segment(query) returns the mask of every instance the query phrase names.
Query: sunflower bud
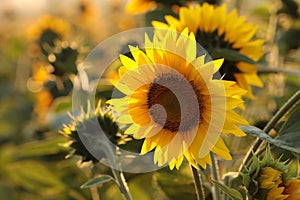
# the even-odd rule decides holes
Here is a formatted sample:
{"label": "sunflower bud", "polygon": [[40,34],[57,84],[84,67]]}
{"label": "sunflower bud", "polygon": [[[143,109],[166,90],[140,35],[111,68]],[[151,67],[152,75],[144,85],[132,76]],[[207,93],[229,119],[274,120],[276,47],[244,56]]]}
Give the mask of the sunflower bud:
{"label": "sunflower bud", "polygon": [[[93,161],[91,162],[96,163],[101,159],[106,157],[106,153],[104,151],[97,155],[97,158],[89,152],[82,140],[82,139],[78,130],[84,130],[94,122],[96,118],[105,135],[109,140],[112,144],[117,145],[126,144],[127,141],[132,140],[126,135],[124,135],[115,121],[114,117],[109,109],[105,109],[100,107],[100,100],[95,111],[91,111],[90,106],[88,106],[87,112],[83,111],[82,110],[81,114],[77,117],[70,116],[74,120],[69,124],[64,126],[64,127],[60,132],[71,140],[62,146],[70,147],[73,149],[67,157],[70,157],[74,155],[78,155],[82,157],[82,162]],[[86,134],[94,134],[88,132]]]}
{"label": "sunflower bud", "polygon": [[278,199],[282,200],[295,199],[299,199],[300,193],[300,180],[296,180],[291,174],[290,165],[291,163],[287,161],[282,162],[278,159],[274,159],[269,149],[268,149],[263,159],[260,159],[254,155],[250,167],[248,167],[245,174],[241,173],[242,178],[243,176],[243,183],[247,190],[247,194],[250,199],[262,199],[271,200]]}

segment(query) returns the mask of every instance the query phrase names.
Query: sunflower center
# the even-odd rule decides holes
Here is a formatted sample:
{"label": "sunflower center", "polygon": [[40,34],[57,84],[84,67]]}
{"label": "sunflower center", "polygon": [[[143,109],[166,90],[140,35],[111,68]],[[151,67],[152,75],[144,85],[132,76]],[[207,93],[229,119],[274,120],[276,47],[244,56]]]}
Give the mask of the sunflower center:
{"label": "sunflower center", "polygon": [[[198,30],[196,34],[196,40],[200,42],[203,47],[207,50],[210,55],[212,55],[213,59],[218,59],[222,57],[214,57],[214,49],[219,48],[229,49],[238,51],[241,49],[237,48],[233,48],[233,43],[229,43],[229,42],[225,40],[225,33],[220,36],[218,35],[217,31],[211,32],[206,32],[200,31]],[[228,61],[225,57],[225,60],[221,67],[220,67],[219,71],[223,77],[224,81],[225,80],[237,81],[233,74],[240,73],[242,72],[236,67],[237,62],[235,61]]]}
{"label": "sunflower center", "polygon": [[54,45],[54,41],[58,39],[60,39],[61,36],[57,33],[56,34],[53,30],[49,29],[47,29],[43,31],[39,39],[39,44],[40,42],[41,46],[45,43],[49,44],[52,48]]}
{"label": "sunflower center", "polygon": [[[149,112],[154,122],[162,126],[163,128],[172,132],[181,132],[189,130],[198,124],[200,120],[200,110],[202,106],[201,96],[194,84],[193,81],[187,81],[182,77],[178,75],[162,74],[151,83],[147,97],[147,105],[150,112]],[[151,110],[151,107],[158,104],[162,106],[164,110],[159,107],[153,107]]]}

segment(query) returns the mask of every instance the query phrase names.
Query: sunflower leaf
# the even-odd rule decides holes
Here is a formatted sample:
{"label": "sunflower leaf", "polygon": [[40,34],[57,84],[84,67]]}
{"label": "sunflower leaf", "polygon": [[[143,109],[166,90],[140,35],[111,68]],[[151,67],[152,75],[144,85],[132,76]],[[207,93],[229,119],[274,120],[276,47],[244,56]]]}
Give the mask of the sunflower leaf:
{"label": "sunflower leaf", "polygon": [[109,175],[100,175],[96,177],[89,180],[85,183],[82,186],[81,184],[81,188],[89,188],[93,186],[101,184],[114,180],[114,178]]}
{"label": "sunflower leaf", "polygon": [[300,153],[300,148],[299,146],[295,146],[293,143],[283,140],[279,138],[278,139],[274,139],[267,134],[265,132],[258,128],[253,126],[241,126],[240,128],[246,133],[250,135],[254,136],[271,144],[286,150],[297,153]]}
{"label": "sunflower leaf", "polygon": [[217,187],[223,191],[223,192],[234,200],[242,200],[243,198],[241,193],[237,190],[229,187],[220,182],[213,180],[212,180],[216,187]]}
{"label": "sunflower leaf", "polygon": [[297,107],[291,114],[281,127],[278,133],[279,135],[283,135],[293,133],[300,134],[300,126],[299,122],[300,116],[300,103]]}
{"label": "sunflower leaf", "polygon": [[[278,135],[277,139],[280,140],[284,141],[291,144],[296,147],[300,147],[299,143],[300,137],[300,127],[299,123],[300,115],[300,103],[289,116],[285,122],[282,122],[282,124],[279,130],[277,130]],[[292,158],[299,158],[300,156],[299,154],[288,152],[284,149],[276,147],[273,147],[271,151],[278,155],[282,155],[284,160]]]}
{"label": "sunflower leaf", "polygon": [[253,60],[246,56],[238,52],[239,51],[223,48],[219,48],[221,49],[216,49],[211,53],[211,57],[215,59],[220,58],[224,58],[224,59],[229,61],[244,62],[251,64],[257,64]]}

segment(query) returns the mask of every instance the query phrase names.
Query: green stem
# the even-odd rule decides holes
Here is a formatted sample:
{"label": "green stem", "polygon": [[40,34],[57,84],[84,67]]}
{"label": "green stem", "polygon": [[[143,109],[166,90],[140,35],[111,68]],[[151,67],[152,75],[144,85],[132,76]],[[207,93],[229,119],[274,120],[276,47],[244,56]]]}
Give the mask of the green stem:
{"label": "green stem", "polygon": [[112,171],[117,183],[118,183],[119,188],[124,197],[124,199],[128,200],[132,200],[131,194],[130,194],[128,186],[126,180],[122,171],[118,171],[118,170],[112,168]]}
{"label": "green stem", "polygon": [[[271,119],[264,128],[263,131],[268,134],[281,118],[300,100],[300,90],[299,90],[283,105]],[[258,150],[260,146],[263,141],[259,139],[256,139],[256,140],[249,151],[247,153],[239,169],[239,171],[243,171],[245,165],[246,166],[247,166],[252,156],[252,152],[254,153]]]}
{"label": "green stem", "polygon": [[[119,188],[125,200],[132,200],[132,198],[127,184],[126,180],[122,171],[120,170],[117,170],[117,165],[115,161],[115,157],[116,157],[114,153],[118,149],[113,150],[111,146],[108,144],[104,142],[103,144],[102,142],[103,147],[106,151],[106,154],[108,158],[111,165],[111,169],[116,182],[117,182]],[[120,169],[120,165],[119,168]]]}
{"label": "green stem", "polygon": [[258,69],[258,73],[261,74],[278,73],[283,73],[295,76],[300,76],[300,70],[295,70],[282,68],[276,67],[278,68],[272,68],[264,66],[259,66]]}
{"label": "green stem", "polygon": [[[212,162],[211,171],[213,180],[217,181],[219,180],[218,169],[218,165],[214,155],[211,151],[210,154]],[[214,193],[214,199],[219,200],[220,198],[220,194],[219,190],[215,185],[213,189]]]}
{"label": "green stem", "polygon": [[198,171],[197,169],[192,166],[191,167],[194,179],[195,187],[196,192],[197,200],[204,200],[205,198],[204,190],[203,189],[202,185],[201,176]]}

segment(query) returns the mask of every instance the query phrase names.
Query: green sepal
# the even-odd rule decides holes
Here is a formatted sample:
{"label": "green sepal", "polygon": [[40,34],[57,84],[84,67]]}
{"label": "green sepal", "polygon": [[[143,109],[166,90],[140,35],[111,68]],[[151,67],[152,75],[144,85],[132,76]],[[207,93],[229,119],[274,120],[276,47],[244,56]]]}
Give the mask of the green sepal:
{"label": "green sepal", "polygon": [[248,57],[242,54],[235,50],[223,48],[218,48],[220,49],[214,49],[212,53],[211,52],[211,57],[215,59],[220,58],[224,58],[225,60],[237,62],[245,62],[251,64],[255,64],[257,63]]}

